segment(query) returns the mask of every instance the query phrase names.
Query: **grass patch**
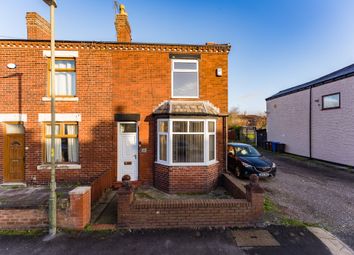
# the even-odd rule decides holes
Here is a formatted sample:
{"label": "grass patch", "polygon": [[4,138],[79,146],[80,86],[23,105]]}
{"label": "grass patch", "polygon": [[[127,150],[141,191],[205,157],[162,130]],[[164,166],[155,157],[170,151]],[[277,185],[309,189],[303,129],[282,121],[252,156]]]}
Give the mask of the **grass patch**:
{"label": "grass patch", "polygon": [[319,224],[306,222],[303,221],[298,219],[292,218],[285,214],[279,207],[279,206],[272,201],[269,196],[265,196],[264,203],[264,209],[265,213],[269,215],[273,215],[274,218],[275,216],[275,221],[273,221],[273,223],[278,224],[285,225],[283,226],[302,227],[321,227]]}
{"label": "grass patch", "polygon": [[264,203],[264,211],[268,213],[273,213],[271,212],[279,213],[280,211],[279,207],[268,197],[270,196],[265,196]]}
{"label": "grass patch", "polygon": [[9,236],[36,236],[43,235],[46,231],[42,229],[34,229],[30,230],[0,230],[0,235]]}
{"label": "grass patch", "polygon": [[320,225],[315,223],[310,223],[302,221],[297,219],[285,217],[283,217],[280,222],[283,225],[287,226],[302,227],[320,227]]}
{"label": "grass patch", "polygon": [[135,193],[135,196],[139,199],[145,199],[154,200],[156,199],[152,196],[146,193],[142,192],[139,192]]}

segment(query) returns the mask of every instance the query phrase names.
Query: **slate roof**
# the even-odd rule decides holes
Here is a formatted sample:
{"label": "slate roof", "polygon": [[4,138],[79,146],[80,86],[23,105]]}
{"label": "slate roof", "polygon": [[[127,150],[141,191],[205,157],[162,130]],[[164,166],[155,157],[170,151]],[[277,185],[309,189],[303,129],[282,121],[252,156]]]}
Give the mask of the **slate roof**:
{"label": "slate roof", "polygon": [[200,115],[204,116],[211,115],[215,116],[219,115],[220,111],[220,110],[208,101],[174,101],[168,100],[163,102],[159,105],[159,106],[155,108],[153,114],[156,115],[195,115],[200,116]]}
{"label": "slate roof", "polygon": [[293,87],[283,90],[277,93],[270,97],[266,98],[266,101],[283,96],[294,93],[314,87],[318,86],[338,80],[348,77],[353,76],[354,74],[354,64],[353,64],[346,67],[326,75],[312,81]]}

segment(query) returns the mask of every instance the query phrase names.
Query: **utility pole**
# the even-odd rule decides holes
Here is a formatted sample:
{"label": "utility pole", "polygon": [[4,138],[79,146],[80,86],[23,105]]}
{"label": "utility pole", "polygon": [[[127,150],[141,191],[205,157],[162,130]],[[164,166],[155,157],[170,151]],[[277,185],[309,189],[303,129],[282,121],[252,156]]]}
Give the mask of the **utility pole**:
{"label": "utility pole", "polygon": [[51,93],[51,176],[50,185],[49,208],[49,237],[52,236],[52,237],[56,235],[57,226],[56,219],[56,176],[55,171],[56,173],[55,166],[55,132],[55,32],[55,27],[54,18],[55,8],[57,7],[56,0],[43,0],[46,4],[50,6],[50,16],[51,38],[50,46],[51,50],[51,74],[50,78],[51,82],[51,87],[50,85]]}

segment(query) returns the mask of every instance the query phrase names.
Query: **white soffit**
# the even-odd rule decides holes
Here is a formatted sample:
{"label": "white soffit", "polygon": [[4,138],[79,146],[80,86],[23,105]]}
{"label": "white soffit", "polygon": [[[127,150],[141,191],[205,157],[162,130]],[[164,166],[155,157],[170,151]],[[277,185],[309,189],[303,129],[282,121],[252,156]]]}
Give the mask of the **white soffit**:
{"label": "white soffit", "polygon": [[[73,58],[73,57],[77,58],[78,56],[78,51],[55,51],[55,57],[60,57]],[[51,57],[51,51],[49,50],[44,50],[43,53],[43,57]]]}
{"label": "white soffit", "polygon": [[27,122],[27,114],[8,113],[1,113],[0,116],[0,122],[17,122],[15,121]]}
{"label": "white soffit", "polygon": [[[81,114],[77,113],[66,113],[62,114],[55,114],[55,121],[71,121],[80,122],[81,120]],[[38,121],[41,122],[47,122],[51,121],[51,114],[47,113],[39,113],[38,116]]]}

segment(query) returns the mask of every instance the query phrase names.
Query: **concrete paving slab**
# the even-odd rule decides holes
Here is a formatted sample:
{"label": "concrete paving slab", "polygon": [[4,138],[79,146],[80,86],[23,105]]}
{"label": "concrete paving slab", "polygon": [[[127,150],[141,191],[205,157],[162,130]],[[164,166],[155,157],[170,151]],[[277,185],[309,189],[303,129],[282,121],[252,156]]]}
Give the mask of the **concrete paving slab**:
{"label": "concrete paving slab", "polygon": [[237,231],[232,231],[232,233],[238,246],[243,247],[249,247],[270,246],[280,246],[279,242],[266,230],[235,230]]}
{"label": "concrete paving slab", "polygon": [[265,246],[243,247],[243,251],[247,254],[252,255],[305,255],[331,255],[330,250],[314,235],[305,227],[289,227],[278,225],[273,225],[266,228],[270,233],[277,241],[281,246]]}
{"label": "concrete paving slab", "polygon": [[91,218],[91,223],[94,224],[117,224],[117,193],[115,190],[111,190],[106,193],[97,203],[92,209]]}

